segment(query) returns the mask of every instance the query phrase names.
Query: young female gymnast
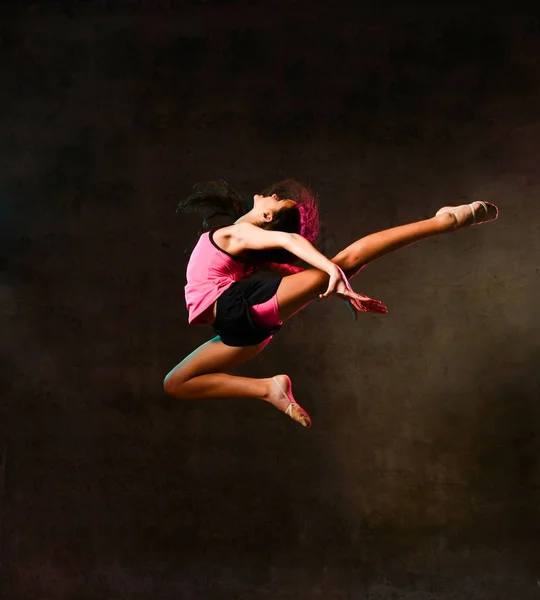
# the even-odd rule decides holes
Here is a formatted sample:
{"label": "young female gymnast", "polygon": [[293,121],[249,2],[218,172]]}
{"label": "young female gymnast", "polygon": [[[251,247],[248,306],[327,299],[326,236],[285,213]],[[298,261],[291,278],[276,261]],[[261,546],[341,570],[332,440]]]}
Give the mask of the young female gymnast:
{"label": "young female gymnast", "polygon": [[[430,219],[396,227],[363,237],[347,247],[330,260],[311,245],[318,235],[319,221],[316,199],[308,188],[293,180],[284,180],[254,196],[254,206],[249,210],[235,191],[222,181],[196,185],[192,196],[178,206],[178,212],[211,207],[218,214],[227,215],[235,221],[232,225],[215,228],[202,234],[190,257],[187,269],[186,301],[190,324],[210,324],[218,335],[194,351],[168,373],[164,382],[165,391],[173,397],[188,400],[239,397],[265,400],[305,427],[311,426],[310,415],[294,400],[290,378],[285,374],[259,379],[231,375],[226,373],[260,353],[285,321],[315,299],[334,295],[344,300],[356,319],[359,312],[387,313],[386,308],[378,301],[353,291],[348,280],[368,263],[381,256],[427,237],[494,220],[498,217],[498,208],[493,204],[479,201],[455,207],[443,207]],[[269,268],[281,275],[270,280],[247,278],[262,268]],[[290,265],[299,258],[313,267],[305,270]]]}

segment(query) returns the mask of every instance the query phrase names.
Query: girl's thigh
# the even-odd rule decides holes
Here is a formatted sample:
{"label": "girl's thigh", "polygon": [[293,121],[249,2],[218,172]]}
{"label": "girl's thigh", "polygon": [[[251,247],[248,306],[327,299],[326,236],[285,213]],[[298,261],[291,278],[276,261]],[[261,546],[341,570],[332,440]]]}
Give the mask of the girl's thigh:
{"label": "girl's thigh", "polygon": [[326,290],[328,283],[328,274],[317,269],[308,269],[301,272],[283,277],[277,291],[277,298],[279,310],[279,318],[283,321],[289,318],[308,304]]}
{"label": "girl's thigh", "polygon": [[225,345],[218,336],[200,346],[185,358],[175,367],[171,371],[166,378],[173,377],[177,381],[186,381],[190,379],[204,374],[224,372],[231,370],[251,359],[264,349],[270,340],[266,340],[255,346],[235,347]]}

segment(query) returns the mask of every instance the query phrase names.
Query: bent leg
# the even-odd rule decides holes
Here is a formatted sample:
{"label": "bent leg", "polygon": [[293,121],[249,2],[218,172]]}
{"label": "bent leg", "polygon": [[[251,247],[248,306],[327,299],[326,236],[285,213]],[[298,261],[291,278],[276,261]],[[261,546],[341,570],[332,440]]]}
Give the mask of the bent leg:
{"label": "bent leg", "polygon": [[[352,277],[364,266],[375,259],[408,245],[426,238],[453,230],[456,224],[455,216],[451,213],[444,213],[429,219],[396,227],[369,235],[358,240],[337,254],[332,260],[341,267],[348,277]],[[325,291],[328,281],[328,276],[325,272],[315,269],[309,269],[302,272],[284,277],[277,292],[280,319],[284,321],[300,310]]]}
{"label": "bent leg", "polygon": [[255,346],[241,347],[233,347],[225,345],[217,336],[202,345],[184,359],[166,375],[164,382],[164,388],[167,394],[179,399],[194,400],[209,398],[224,398],[237,397],[265,399],[268,394],[269,383],[267,379],[257,379],[234,376],[224,373],[246,362],[262,351],[269,342],[265,341]]}
{"label": "bent leg", "polygon": [[226,345],[217,337],[202,345],[189,355],[168,373],[164,381],[164,388],[167,394],[179,399],[190,400],[229,398],[233,397],[265,400],[305,427],[311,427],[309,415],[296,402],[292,393],[292,385],[288,376],[283,374],[270,378],[253,378],[230,375],[224,372],[232,369],[251,359],[264,349],[270,340],[264,341],[257,345],[246,347],[232,347]]}

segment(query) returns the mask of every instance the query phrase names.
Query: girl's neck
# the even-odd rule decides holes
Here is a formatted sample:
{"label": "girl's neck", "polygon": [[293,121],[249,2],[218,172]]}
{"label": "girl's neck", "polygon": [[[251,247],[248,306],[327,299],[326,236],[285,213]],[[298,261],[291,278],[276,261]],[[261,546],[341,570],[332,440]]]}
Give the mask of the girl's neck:
{"label": "girl's neck", "polygon": [[243,222],[247,222],[250,223],[254,225],[258,225],[259,223],[257,216],[254,214],[253,209],[243,215],[233,223],[235,224]]}

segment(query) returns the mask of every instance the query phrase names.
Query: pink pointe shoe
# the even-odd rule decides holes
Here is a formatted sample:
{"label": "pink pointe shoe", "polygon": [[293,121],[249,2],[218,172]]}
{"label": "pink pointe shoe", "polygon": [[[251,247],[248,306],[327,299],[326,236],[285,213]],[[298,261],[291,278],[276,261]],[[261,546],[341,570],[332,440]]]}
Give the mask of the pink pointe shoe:
{"label": "pink pointe shoe", "polygon": [[[276,377],[272,377],[274,381],[280,390],[282,394],[286,397],[289,402],[287,407],[284,412],[292,419],[300,424],[304,427],[309,428],[311,427],[311,419],[308,414],[295,400],[290,397],[277,380]],[[289,390],[291,385],[289,380]]]}
{"label": "pink pointe shoe", "polygon": [[[476,201],[470,204],[451,207],[444,207],[437,211],[436,216],[448,213],[453,213],[457,220],[457,228],[468,225],[471,226],[483,224],[496,220],[499,212],[497,207],[492,203],[480,201]],[[470,221],[472,216],[472,224]]]}

